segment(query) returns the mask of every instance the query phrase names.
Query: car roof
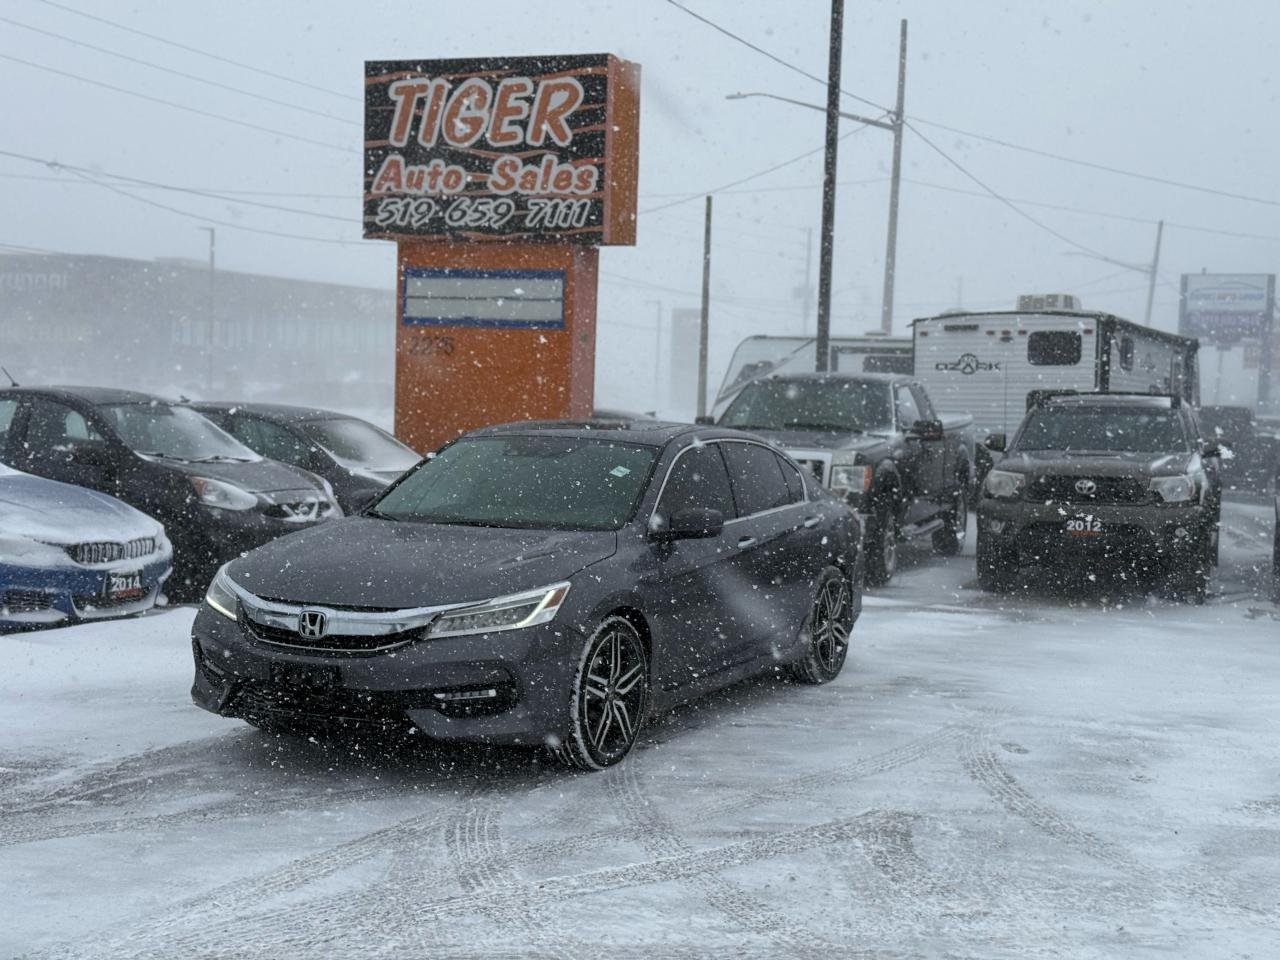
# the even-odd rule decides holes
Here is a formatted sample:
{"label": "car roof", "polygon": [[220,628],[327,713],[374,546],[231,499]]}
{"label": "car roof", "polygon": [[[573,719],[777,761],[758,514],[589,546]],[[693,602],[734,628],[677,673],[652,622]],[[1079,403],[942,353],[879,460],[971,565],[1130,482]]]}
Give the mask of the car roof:
{"label": "car roof", "polygon": [[161,402],[168,403],[174,402],[160,396],[122,389],[87,386],[54,385],[50,386],[7,388],[0,391],[2,393],[36,395],[59,399],[78,399],[94,405]]}
{"label": "car roof", "polygon": [[913,381],[914,377],[903,374],[863,372],[829,371],[825,372],[808,371],[802,372],[775,374],[763,376],[747,384],[748,387],[753,383],[765,383],[771,381],[814,381],[818,382],[835,381],[859,381],[888,384]]}
{"label": "car roof", "polygon": [[478,429],[466,435],[472,437],[519,435],[532,435],[587,438],[659,446],[684,437],[705,439],[746,438],[760,440],[749,433],[732,429],[673,422],[659,421],[550,420],[507,423]]}
{"label": "car roof", "polygon": [[1045,398],[1041,405],[1064,406],[1109,406],[1156,407],[1167,409],[1174,407],[1174,398],[1166,395],[1110,393],[1090,393],[1059,395]]}
{"label": "car roof", "polygon": [[249,403],[233,401],[192,401],[189,405],[200,412],[225,412],[240,411],[265,419],[283,422],[300,422],[321,420],[350,419],[359,419],[350,415],[320,408],[274,403]]}

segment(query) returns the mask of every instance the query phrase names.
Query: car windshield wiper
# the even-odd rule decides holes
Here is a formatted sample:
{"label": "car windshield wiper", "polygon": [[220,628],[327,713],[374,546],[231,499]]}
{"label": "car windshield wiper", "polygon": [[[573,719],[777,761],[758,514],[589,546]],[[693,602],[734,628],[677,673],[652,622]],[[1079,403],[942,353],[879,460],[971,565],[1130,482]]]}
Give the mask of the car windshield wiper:
{"label": "car windshield wiper", "polygon": [[373,507],[367,507],[362,515],[382,520],[395,521],[402,519],[382,512]]}
{"label": "car windshield wiper", "polygon": [[231,462],[251,462],[249,458],[228,456],[226,455],[211,455],[209,456],[195,459],[189,462],[200,463]]}
{"label": "car windshield wiper", "polygon": [[161,459],[178,462],[187,463],[192,462],[191,460],[157,451],[134,451],[140,456]]}

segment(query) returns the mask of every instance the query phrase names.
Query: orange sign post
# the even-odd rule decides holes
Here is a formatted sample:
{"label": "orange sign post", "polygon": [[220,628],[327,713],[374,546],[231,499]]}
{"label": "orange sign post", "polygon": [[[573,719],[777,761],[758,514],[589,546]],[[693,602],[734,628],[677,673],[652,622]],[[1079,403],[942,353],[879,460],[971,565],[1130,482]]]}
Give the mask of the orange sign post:
{"label": "orange sign post", "polygon": [[425,452],[475,427],[509,420],[589,416],[593,401],[598,245],[634,245],[638,153],[639,67],[608,54],[473,60],[370,62],[366,64],[364,236],[396,240],[398,247],[395,432],[406,443]]}

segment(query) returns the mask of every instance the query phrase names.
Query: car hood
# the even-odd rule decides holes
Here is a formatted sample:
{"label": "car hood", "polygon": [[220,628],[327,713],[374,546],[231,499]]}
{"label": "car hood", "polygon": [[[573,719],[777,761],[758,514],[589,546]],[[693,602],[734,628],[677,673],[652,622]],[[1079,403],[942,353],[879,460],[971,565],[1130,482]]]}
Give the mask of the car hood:
{"label": "car hood", "polygon": [[143,457],[189,476],[196,476],[228,481],[252,493],[271,493],[300,490],[313,491],[321,489],[321,485],[310,474],[292,466],[270,459],[262,459],[254,461],[193,462]]}
{"label": "car hood", "polygon": [[1181,474],[1200,469],[1199,454],[1189,452],[1166,454],[1128,452],[1112,453],[1071,453],[1060,451],[1014,451],[1005,456],[995,467],[1000,470],[1032,474],[1047,474],[1071,476],[1167,476]]}
{"label": "car hood", "polygon": [[771,431],[752,430],[748,432],[767,440],[778,447],[785,450],[828,451],[855,451],[869,448],[884,442],[884,438],[878,435],[847,432],[794,430]]}
{"label": "car hood", "polygon": [[72,485],[20,473],[0,473],[0,535],[7,539],[28,539],[60,546],[84,542],[103,541],[122,542],[141,537],[163,535],[163,528],[157,521],[111,496]]}
{"label": "car hood", "polygon": [[361,607],[402,608],[477,601],[547,585],[564,580],[617,551],[616,532],[536,531],[388,521],[361,516],[331,522],[272,542],[233,562],[228,571],[235,583],[254,595],[290,603]]}

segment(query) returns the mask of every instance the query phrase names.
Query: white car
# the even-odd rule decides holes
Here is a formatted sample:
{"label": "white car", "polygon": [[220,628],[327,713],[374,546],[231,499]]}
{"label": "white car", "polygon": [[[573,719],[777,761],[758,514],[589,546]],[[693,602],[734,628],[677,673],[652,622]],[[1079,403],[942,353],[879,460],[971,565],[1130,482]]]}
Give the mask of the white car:
{"label": "white car", "polygon": [[109,495],[30,475],[0,464],[0,628],[47,625],[130,615],[151,609],[161,596],[162,585],[171,572],[172,548],[162,524]]}

